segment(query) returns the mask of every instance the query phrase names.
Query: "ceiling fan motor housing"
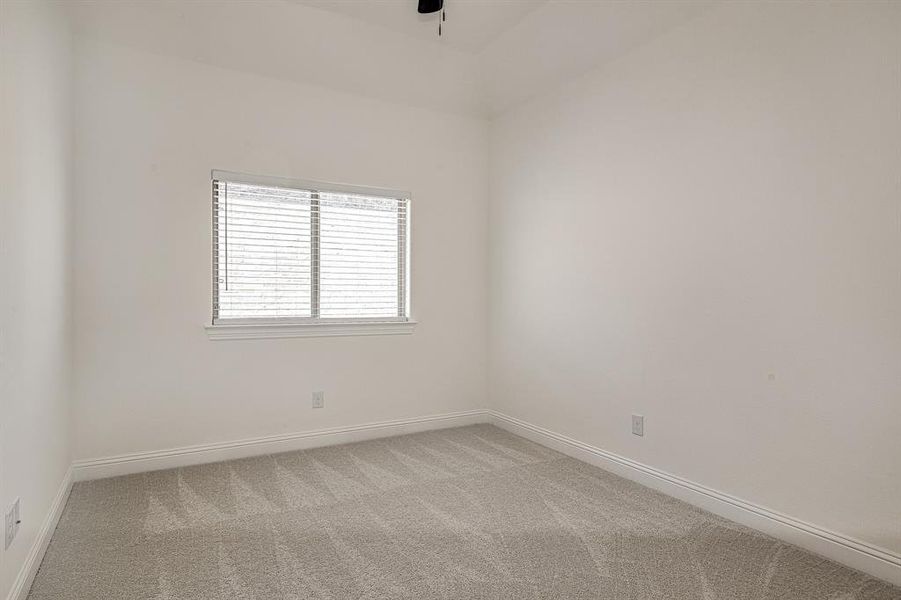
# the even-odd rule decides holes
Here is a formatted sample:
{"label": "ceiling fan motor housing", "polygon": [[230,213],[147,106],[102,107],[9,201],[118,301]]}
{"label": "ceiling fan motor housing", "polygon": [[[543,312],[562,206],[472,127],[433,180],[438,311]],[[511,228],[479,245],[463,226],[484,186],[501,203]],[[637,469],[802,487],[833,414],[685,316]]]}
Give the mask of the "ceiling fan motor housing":
{"label": "ceiling fan motor housing", "polygon": [[424,14],[434,13],[439,11],[443,9],[444,0],[419,0],[418,5],[418,12]]}

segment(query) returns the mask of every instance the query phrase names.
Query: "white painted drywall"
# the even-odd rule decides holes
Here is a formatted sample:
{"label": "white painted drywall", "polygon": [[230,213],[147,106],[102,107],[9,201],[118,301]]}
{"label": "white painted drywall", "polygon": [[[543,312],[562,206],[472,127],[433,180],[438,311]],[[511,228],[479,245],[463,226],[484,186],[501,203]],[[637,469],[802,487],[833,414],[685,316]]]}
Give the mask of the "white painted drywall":
{"label": "white painted drywall", "polygon": [[[505,106],[534,92],[535,84],[515,85],[530,61],[511,69],[503,52],[492,68],[513,78],[498,95],[478,98],[473,60],[450,53],[441,57],[443,79],[417,72],[417,56],[382,77],[374,67],[413,48],[402,40],[381,48],[377,31],[360,26],[368,47],[341,48],[347,70],[331,72],[315,51],[267,63],[265,47],[247,55],[237,46],[220,51],[196,34],[199,8],[138,2],[108,13],[100,2],[73,13],[83,38],[77,47],[75,188],[76,457],[82,459],[484,407],[487,399],[486,342],[490,318],[491,405],[505,413],[895,552],[901,551],[901,277],[899,7],[897,3],[727,3],[622,56],[653,27],[603,55],[614,62],[499,118],[487,133],[484,121],[411,107],[414,103],[474,115],[495,96]],[[210,342],[202,329],[209,316],[209,170],[215,168],[410,189],[414,192],[413,309],[421,323],[414,336]],[[19,37],[4,36],[4,255],[3,362],[11,389],[25,390],[37,401],[14,404],[11,436],[4,412],[0,496],[4,503],[23,488],[24,507],[47,505],[64,470],[66,427],[66,206],[64,34],[49,8],[5,2],[3,24],[15,10]],[[341,88],[356,95],[229,70],[224,65]],[[8,586],[23,548],[22,538],[4,559],[2,585]],[[628,434],[632,411],[646,415],[645,438]],[[358,27],[323,17],[324,30],[344,35]],[[156,34],[190,12],[189,26],[161,38]],[[325,390],[326,409],[310,410],[311,391]],[[228,6],[223,20],[232,27],[245,8]],[[484,218],[490,172],[490,240]],[[292,10],[267,4],[267,19]],[[498,40],[530,39],[513,30]],[[37,47],[31,56],[5,51]]]}
{"label": "white painted drywall", "polygon": [[22,522],[17,537],[5,552],[0,542],[0,598],[5,598],[22,567],[69,467],[69,413],[71,344],[70,209],[71,118],[70,113],[70,38],[67,25],[56,7],[39,0],[26,2],[4,0],[0,5],[0,209],[0,505],[4,511],[19,496]]}
{"label": "white painted drywall", "polygon": [[[425,41],[355,18],[285,0],[80,0],[67,3],[78,34],[143,50],[303,83],[319,85],[368,97],[468,114],[482,111],[476,56],[437,42],[436,27],[422,22],[422,31],[432,33]],[[414,5],[407,5],[406,19],[418,21]],[[387,7],[381,6],[375,10],[383,14]]]}
{"label": "white painted drywall", "polygon": [[[487,403],[486,135],[483,121],[258,76],[83,38],[77,53],[76,252],[76,458],[82,459],[481,408]],[[413,335],[237,341],[209,341],[203,327],[210,320],[211,288],[211,169],[339,182],[412,191],[412,308],[419,325]],[[325,391],[325,409],[311,410],[311,392]]]}
{"label": "white painted drywall", "polygon": [[437,15],[418,15],[413,0],[382,1],[364,0],[190,0],[81,0],[68,3],[77,33],[148,51],[387,100],[476,116],[494,115],[617,57],[712,6],[716,0],[643,0],[617,1],[471,0],[449,3],[443,36],[437,36]]}
{"label": "white painted drywall", "polygon": [[[901,542],[901,2],[736,3],[726,3],[600,69],[496,120],[492,131],[490,189],[490,392],[494,409],[688,479],[898,553]],[[630,413],[645,415],[645,437],[630,435]]]}
{"label": "white painted drywall", "polygon": [[482,103],[491,115],[497,115],[618,57],[647,42],[714,5],[716,0],[645,0],[611,1],[549,0],[524,15],[515,25],[502,32],[478,54],[482,86]]}

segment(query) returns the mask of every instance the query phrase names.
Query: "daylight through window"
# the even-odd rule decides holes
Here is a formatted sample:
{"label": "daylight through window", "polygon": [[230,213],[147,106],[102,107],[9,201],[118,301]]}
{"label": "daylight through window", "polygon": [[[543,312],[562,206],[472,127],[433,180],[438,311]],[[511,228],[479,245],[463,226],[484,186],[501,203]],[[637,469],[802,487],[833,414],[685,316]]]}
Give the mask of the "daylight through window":
{"label": "daylight through window", "polygon": [[213,172],[213,323],[403,321],[408,320],[408,263],[409,195],[396,192]]}

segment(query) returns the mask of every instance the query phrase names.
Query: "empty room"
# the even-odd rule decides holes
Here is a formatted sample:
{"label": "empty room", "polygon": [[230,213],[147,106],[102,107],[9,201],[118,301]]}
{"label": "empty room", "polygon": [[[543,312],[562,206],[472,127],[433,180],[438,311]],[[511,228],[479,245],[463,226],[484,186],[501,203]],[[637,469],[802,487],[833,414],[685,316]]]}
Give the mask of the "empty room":
{"label": "empty room", "polygon": [[0,0],[0,509],[3,513],[0,600],[901,600],[901,0]]}

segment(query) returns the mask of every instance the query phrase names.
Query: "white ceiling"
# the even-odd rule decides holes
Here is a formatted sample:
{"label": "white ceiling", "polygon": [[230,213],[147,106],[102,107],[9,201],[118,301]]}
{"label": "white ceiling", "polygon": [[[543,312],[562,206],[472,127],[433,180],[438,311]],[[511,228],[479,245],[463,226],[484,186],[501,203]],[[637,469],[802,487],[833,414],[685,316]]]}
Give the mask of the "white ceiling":
{"label": "white ceiling", "polygon": [[442,37],[438,38],[438,14],[421,15],[417,11],[418,0],[289,0],[296,3],[337,13],[373,24],[382,26],[399,33],[428,41],[439,42],[464,52],[479,53],[503,32],[517,23],[528,13],[547,1],[545,0],[445,0],[445,11],[447,19],[443,26]]}
{"label": "white ceiling", "polygon": [[481,95],[490,115],[496,115],[506,109],[615,59],[694,17],[714,4],[714,0],[550,0],[523,17],[515,26],[504,32],[479,54],[479,64],[482,74]]}
{"label": "white ceiling", "polygon": [[711,6],[716,0],[446,0],[446,34],[438,39],[436,16],[422,17],[416,11],[417,0],[257,0],[248,3],[229,0],[81,0],[68,3],[77,31],[84,36],[148,51],[411,105],[476,116],[493,116],[620,56],[688,20]]}

